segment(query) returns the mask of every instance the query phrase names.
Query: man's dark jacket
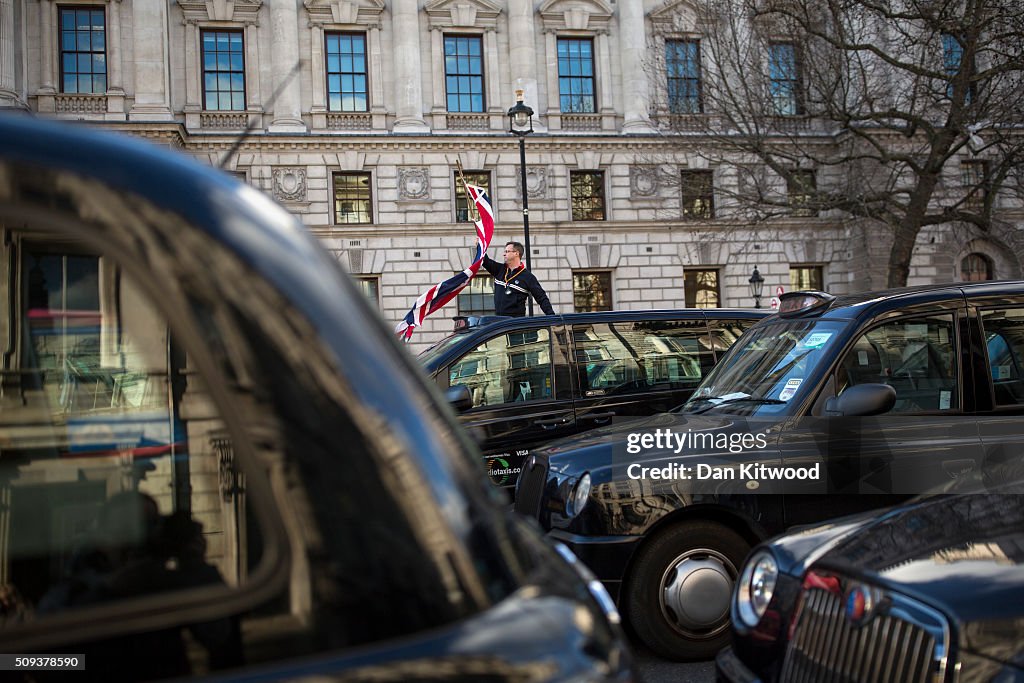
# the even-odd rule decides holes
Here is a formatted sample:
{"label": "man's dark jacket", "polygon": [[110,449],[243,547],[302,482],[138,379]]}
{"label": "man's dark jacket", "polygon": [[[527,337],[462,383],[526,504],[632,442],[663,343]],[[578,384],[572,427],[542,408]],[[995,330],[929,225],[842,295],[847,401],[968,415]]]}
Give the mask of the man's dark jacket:
{"label": "man's dark jacket", "polygon": [[522,265],[514,272],[504,264],[496,261],[485,255],[483,263],[484,268],[494,276],[494,292],[495,314],[500,315],[521,317],[526,315],[527,296],[532,295],[545,314],[554,315],[554,311],[547,295],[535,276]]}

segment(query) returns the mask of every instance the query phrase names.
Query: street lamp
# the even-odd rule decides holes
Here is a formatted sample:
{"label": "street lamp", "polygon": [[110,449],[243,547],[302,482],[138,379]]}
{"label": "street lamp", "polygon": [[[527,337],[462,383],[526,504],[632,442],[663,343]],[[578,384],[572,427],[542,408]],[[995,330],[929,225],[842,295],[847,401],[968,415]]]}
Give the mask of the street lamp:
{"label": "street lamp", "polygon": [[749,280],[749,287],[750,295],[755,299],[755,309],[761,308],[761,299],[764,283],[764,279],[761,275],[756,265]]}
{"label": "street lamp", "polygon": [[[532,120],[533,110],[523,102],[524,90],[516,89],[516,104],[508,110],[509,124],[509,132],[517,136],[519,140],[521,183],[523,206],[524,243],[524,262],[529,269],[530,244],[527,181],[526,169],[525,136],[533,132]],[[533,297],[527,296],[528,315],[533,316]]]}

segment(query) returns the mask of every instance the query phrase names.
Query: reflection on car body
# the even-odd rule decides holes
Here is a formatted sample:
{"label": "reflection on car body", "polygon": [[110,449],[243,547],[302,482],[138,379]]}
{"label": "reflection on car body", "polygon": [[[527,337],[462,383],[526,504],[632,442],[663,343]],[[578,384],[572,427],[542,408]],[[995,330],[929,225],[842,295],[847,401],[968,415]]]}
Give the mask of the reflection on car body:
{"label": "reflection on car body", "polygon": [[[642,639],[661,655],[680,658],[710,657],[728,640],[728,600],[746,552],[759,540],[795,525],[893,504],[969,473],[983,472],[1024,453],[1024,401],[1017,389],[1014,360],[1024,349],[1024,336],[1013,333],[1024,319],[1024,282],[1002,282],[928,286],[834,298],[821,292],[784,294],[781,311],[751,327],[700,385],[682,410],[558,441],[532,453],[517,484],[516,510],[536,519],[554,537],[567,543],[603,579]],[[671,434],[681,441],[653,440]]]}
{"label": "reflection on car body", "polygon": [[296,220],[258,190],[146,143],[12,116],[0,117],[0,225],[4,232],[0,270],[2,369],[0,376],[0,491],[4,500],[0,553],[0,652],[75,654],[90,680],[140,680],[214,673],[237,680],[309,678],[403,680],[627,679],[629,663],[614,611],[587,574],[496,503],[473,448],[443,407],[434,403],[424,377],[339,268]]}
{"label": "reflection on car body", "polygon": [[460,420],[479,441],[493,484],[511,488],[529,451],[556,438],[671,409],[683,403],[714,364],[751,323],[765,316],[766,312],[719,309],[653,311],[617,311],[522,318],[457,318],[458,331],[421,354],[418,358],[442,389],[466,388],[461,394]]}

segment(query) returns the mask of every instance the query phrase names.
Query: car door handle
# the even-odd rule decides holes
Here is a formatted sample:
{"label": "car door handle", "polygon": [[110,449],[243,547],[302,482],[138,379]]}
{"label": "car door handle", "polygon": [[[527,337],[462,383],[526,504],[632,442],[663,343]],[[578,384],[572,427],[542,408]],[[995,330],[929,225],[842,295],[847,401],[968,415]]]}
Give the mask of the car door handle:
{"label": "car door handle", "polygon": [[952,479],[956,479],[960,476],[974,469],[975,461],[971,459],[957,459],[953,460],[944,460],[942,464],[944,472]]}
{"label": "car door handle", "polygon": [[545,429],[552,429],[556,427],[569,424],[572,420],[572,418],[568,416],[564,416],[564,417],[548,419],[542,419],[534,421],[533,425],[539,426]]}
{"label": "car door handle", "polygon": [[609,420],[617,414],[613,411],[605,411],[607,412],[589,413],[582,416],[583,419],[598,421]]}

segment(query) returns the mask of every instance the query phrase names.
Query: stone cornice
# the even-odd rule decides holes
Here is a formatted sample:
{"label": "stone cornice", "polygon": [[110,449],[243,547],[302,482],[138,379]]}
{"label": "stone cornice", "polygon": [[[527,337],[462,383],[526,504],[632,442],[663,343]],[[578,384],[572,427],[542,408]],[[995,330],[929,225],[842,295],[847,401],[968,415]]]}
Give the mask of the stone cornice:
{"label": "stone cornice", "polygon": [[472,28],[493,31],[497,29],[497,21],[501,11],[500,7],[486,0],[435,0],[426,5],[424,10],[428,16],[430,30],[442,30],[452,28]]}
{"label": "stone cornice", "polygon": [[380,28],[385,7],[383,0],[303,0],[311,24],[320,25],[357,26],[367,29]]}
{"label": "stone cornice", "polygon": [[546,32],[571,31],[585,31],[600,34],[607,34],[610,30],[610,26],[613,15],[613,9],[602,0],[548,0],[538,10],[541,20],[542,30]]}
{"label": "stone cornice", "polygon": [[256,23],[259,12],[263,4],[263,0],[177,0],[178,5],[182,8],[185,23],[218,22]]}

